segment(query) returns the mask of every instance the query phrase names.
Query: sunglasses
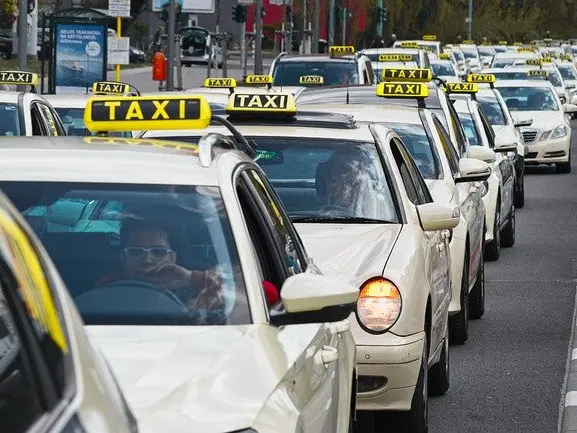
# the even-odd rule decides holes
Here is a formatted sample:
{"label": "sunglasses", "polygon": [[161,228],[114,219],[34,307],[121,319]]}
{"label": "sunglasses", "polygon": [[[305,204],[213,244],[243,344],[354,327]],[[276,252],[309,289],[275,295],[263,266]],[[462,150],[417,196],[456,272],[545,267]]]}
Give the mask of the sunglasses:
{"label": "sunglasses", "polygon": [[164,258],[174,253],[174,250],[168,248],[160,247],[153,247],[149,248],[139,247],[128,247],[123,250],[126,257],[130,259],[142,259],[146,253],[150,253],[153,257],[159,259]]}

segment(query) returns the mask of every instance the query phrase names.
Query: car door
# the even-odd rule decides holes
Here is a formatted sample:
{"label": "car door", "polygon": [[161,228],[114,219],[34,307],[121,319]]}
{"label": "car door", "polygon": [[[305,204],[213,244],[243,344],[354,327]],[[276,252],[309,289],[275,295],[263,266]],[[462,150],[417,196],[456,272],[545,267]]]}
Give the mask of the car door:
{"label": "car door", "polygon": [[[512,159],[507,154],[496,152],[496,163],[500,172],[502,177],[503,187],[501,194],[501,214],[503,222],[506,220],[513,206],[513,200],[515,176],[514,163]],[[495,134],[486,117],[480,108],[477,112],[484,130],[481,133],[485,135],[490,148],[494,150],[495,144]]]}
{"label": "car door", "polygon": [[[343,381],[350,384],[350,378],[341,377],[339,358],[340,340],[338,334],[327,324],[287,325],[276,329],[281,347],[289,358],[296,353],[296,360],[292,373],[295,402],[301,414],[303,433],[325,433],[344,432],[342,417],[349,412],[340,410],[340,402],[343,397],[340,387]],[[244,169],[239,177],[237,188],[239,200],[255,252],[261,267],[263,281],[271,281],[280,291],[285,279],[290,276],[307,270],[307,261],[303,246],[278,197],[266,178],[259,169],[251,166]],[[279,310],[283,306],[278,303],[271,308]]]}
{"label": "car door", "polygon": [[[470,262],[469,271],[470,269],[469,284],[475,276],[481,257],[481,249],[476,247],[481,246],[484,239],[483,229],[484,221],[483,204],[480,189],[476,182],[463,183],[455,184],[455,189],[460,209],[468,224],[468,229],[470,240],[469,256]],[[451,168],[453,179],[459,175],[459,158],[454,148],[450,145],[449,136],[439,119],[433,115],[433,122],[443,148],[444,153],[448,160]]]}
{"label": "car door", "polygon": [[[445,234],[440,231],[428,231],[423,233],[427,243],[423,247],[423,252],[430,266],[428,270],[428,277],[432,288],[431,299],[433,313],[431,335],[431,348],[436,347],[444,337],[448,305],[450,301],[451,291],[450,257],[449,244]],[[409,153],[400,141],[395,138],[391,142],[391,150],[393,154],[407,193],[412,203],[416,206],[427,203],[434,202],[424,180],[420,174],[417,167]]]}

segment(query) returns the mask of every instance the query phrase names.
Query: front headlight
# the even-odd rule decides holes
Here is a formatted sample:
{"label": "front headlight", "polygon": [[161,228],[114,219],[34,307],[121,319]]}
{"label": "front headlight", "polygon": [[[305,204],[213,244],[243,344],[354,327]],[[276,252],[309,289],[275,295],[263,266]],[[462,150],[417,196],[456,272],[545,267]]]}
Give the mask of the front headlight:
{"label": "front headlight", "polygon": [[394,283],[384,278],[378,277],[369,280],[362,285],[357,302],[356,315],[358,321],[362,328],[371,333],[384,333],[394,325],[398,319],[401,313],[402,301],[400,292]]}
{"label": "front headlight", "polygon": [[564,125],[560,125],[555,128],[551,134],[550,138],[553,139],[557,139],[562,138],[566,136],[568,132],[567,130],[568,128]]}

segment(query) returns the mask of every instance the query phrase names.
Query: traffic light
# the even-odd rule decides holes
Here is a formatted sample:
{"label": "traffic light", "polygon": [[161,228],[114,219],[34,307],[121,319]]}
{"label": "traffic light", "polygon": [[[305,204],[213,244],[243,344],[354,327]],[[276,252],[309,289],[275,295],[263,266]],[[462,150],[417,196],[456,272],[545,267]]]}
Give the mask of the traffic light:
{"label": "traffic light", "polygon": [[265,8],[263,5],[261,8],[261,18],[264,18],[266,14],[265,9]]}
{"label": "traffic light", "polygon": [[383,21],[383,8],[379,7],[377,7],[376,10],[376,20],[379,21]]}
{"label": "traffic light", "polygon": [[238,23],[244,23],[246,20],[246,6],[241,4],[236,4],[238,5],[233,6],[233,10],[232,17],[233,21],[237,22]]}
{"label": "traffic light", "polygon": [[292,22],[292,6],[288,5],[287,7],[286,5],[286,14],[285,21],[288,22]]}
{"label": "traffic light", "polygon": [[388,17],[388,10],[385,6],[382,11],[383,11],[382,14],[382,19],[383,21],[387,21]]}

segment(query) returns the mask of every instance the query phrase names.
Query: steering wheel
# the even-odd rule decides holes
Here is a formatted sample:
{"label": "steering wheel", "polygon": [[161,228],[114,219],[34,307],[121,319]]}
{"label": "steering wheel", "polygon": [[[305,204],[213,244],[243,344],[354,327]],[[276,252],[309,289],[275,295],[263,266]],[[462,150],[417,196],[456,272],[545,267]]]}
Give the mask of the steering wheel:
{"label": "steering wheel", "polygon": [[137,287],[150,290],[158,292],[171,299],[181,307],[185,309],[188,309],[184,303],[173,293],[157,285],[150,283],[137,280],[119,280],[102,286],[102,288],[114,288]]}

